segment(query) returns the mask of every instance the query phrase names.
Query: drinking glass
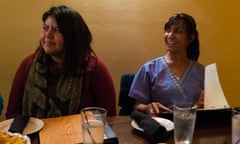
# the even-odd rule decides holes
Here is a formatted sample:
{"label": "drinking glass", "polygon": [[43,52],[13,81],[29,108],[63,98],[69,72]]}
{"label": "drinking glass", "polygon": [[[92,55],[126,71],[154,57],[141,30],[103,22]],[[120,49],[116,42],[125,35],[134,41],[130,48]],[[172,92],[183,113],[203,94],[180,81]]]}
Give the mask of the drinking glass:
{"label": "drinking glass", "polygon": [[179,102],[175,104],[174,103],[173,109],[174,127],[174,138],[175,144],[191,144],[192,142],[196,118],[196,112],[197,106],[192,103],[188,102]]}
{"label": "drinking glass", "polygon": [[83,144],[102,144],[104,140],[104,134],[105,124],[107,112],[104,108],[96,107],[86,107],[81,110],[82,126],[82,132],[83,140]]}
{"label": "drinking glass", "polygon": [[232,144],[240,144],[240,108],[233,108],[232,113]]}

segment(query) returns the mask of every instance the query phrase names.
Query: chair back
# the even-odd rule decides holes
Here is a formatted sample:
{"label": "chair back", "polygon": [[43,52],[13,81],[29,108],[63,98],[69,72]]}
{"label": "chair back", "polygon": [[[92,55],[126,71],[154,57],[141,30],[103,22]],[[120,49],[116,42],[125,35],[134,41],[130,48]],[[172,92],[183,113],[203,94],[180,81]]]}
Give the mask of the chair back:
{"label": "chair back", "polygon": [[120,87],[119,98],[118,104],[120,107],[119,115],[130,115],[133,110],[134,110],[135,100],[132,98],[128,96],[129,91],[131,87],[132,81],[134,77],[134,74],[123,74],[121,77],[120,83]]}
{"label": "chair back", "polygon": [[0,93],[0,115],[1,115],[3,108],[3,97]]}

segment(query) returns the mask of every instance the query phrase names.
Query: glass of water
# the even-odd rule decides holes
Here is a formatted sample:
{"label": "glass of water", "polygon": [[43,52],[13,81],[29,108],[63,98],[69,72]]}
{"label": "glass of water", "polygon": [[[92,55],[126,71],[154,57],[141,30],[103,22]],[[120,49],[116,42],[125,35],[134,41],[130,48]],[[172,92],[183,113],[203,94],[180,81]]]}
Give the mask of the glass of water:
{"label": "glass of water", "polygon": [[240,144],[240,109],[239,107],[237,108],[233,108],[232,113],[232,144]]}
{"label": "glass of water", "polygon": [[88,107],[81,110],[82,126],[82,132],[83,140],[83,144],[102,144],[104,141],[105,125],[107,112],[104,108],[96,107]]}
{"label": "glass of water", "polygon": [[194,132],[196,117],[196,112],[197,106],[192,103],[188,102],[179,102],[175,104],[174,105],[173,109],[174,127],[174,138],[175,144],[191,144]]}

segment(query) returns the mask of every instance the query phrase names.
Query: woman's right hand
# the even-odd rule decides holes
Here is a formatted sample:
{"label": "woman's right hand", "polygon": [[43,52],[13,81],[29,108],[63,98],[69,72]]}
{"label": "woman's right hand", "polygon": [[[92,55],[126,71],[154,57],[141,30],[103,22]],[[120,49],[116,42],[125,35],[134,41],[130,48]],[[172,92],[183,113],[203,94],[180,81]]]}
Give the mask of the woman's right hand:
{"label": "woman's right hand", "polygon": [[161,113],[163,112],[167,112],[172,113],[172,110],[170,109],[158,102],[153,102],[147,105],[147,107],[146,112],[151,116],[157,116]]}
{"label": "woman's right hand", "polygon": [[145,105],[146,104],[136,103],[136,108],[137,110],[142,111],[146,113],[151,116],[157,116],[161,113],[163,112],[167,112],[172,113],[172,110],[158,102],[152,102],[152,103]]}

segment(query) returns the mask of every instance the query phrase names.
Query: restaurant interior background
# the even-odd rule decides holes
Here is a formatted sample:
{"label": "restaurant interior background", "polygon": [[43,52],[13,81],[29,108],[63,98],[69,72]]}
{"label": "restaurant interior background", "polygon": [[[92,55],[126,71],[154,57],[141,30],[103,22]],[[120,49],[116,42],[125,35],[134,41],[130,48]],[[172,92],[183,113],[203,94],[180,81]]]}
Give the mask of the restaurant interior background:
{"label": "restaurant interior background", "polygon": [[201,53],[199,62],[206,65],[216,62],[222,87],[228,101],[231,106],[240,106],[239,88],[240,76],[239,78],[240,68],[239,64],[240,60],[239,36],[240,32],[239,5],[239,0],[225,0],[221,1],[217,0],[206,1],[200,0],[107,0],[21,0],[0,0],[0,42],[1,46],[0,59],[0,91],[4,97],[4,110],[0,118],[0,121],[4,119],[10,89],[13,77],[18,66],[23,58],[35,50],[39,42],[39,37],[42,26],[41,16],[43,12],[50,8],[50,6],[55,6],[63,4],[67,5],[79,11],[88,25],[93,35],[93,41],[92,46],[96,53],[104,60],[112,75],[116,90],[118,96],[120,79],[121,75],[125,73],[135,73],[143,63],[164,54],[165,50],[163,39],[163,26],[170,16],[177,12],[184,12],[193,16],[197,23],[199,34]]}

